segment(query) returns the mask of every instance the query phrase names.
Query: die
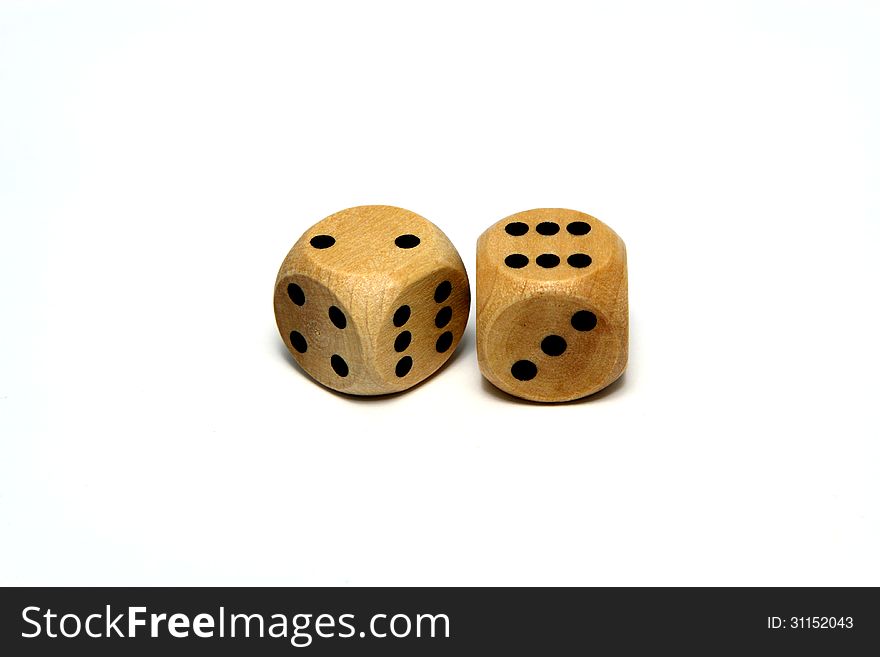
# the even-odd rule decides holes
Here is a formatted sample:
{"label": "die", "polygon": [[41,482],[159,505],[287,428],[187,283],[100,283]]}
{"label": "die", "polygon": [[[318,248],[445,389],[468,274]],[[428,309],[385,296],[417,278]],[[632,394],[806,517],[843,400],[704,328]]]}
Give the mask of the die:
{"label": "die", "polygon": [[354,395],[378,395],[403,391],[428,378],[450,358],[462,336],[470,310],[470,290],[467,274],[457,250],[443,232],[428,220],[406,209],[388,206],[358,206],[333,214],[308,229],[293,246],[280,267],[274,290],[274,308],[278,330],[295,361],[313,378],[329,388]]}
{"label": "die", "polygon": [[477,247],[476,294],[478,364],[484,376],[495,386],[516,397],[539,402],[571,401],[595,393],[618,379],[626,367],[628,355],[628,302],[626,252],[624,243],[612,229],[590,215],[568,209],[536,209],[513,215],[493,225],[480,236]]}

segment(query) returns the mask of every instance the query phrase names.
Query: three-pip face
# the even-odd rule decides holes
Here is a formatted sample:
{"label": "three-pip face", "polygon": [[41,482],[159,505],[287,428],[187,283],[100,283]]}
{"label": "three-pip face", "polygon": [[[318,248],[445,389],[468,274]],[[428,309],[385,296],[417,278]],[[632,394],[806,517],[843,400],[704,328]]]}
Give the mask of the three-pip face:
{"label": "three-pip face", "polygon": [[628,347],[628,323],[626,253],[623,242],[608,226],[590,215],[567,209],[537,209],[513,215],[493,225],[479,238],[477,254],[477,349],[481,371],[491,383],[511,394],[534,401],[566,401],[592,394],[616,380],[626,367]]}
{"label": "three-pip face", "polygon": [[430,222],[413,212],[390,206],[361,206],[339,212],[314,225],[298,240],[282,264],[276,281],[274,302],[277,325],[290,352],[304,370],[321,383],[333,389],[357,395],[384,394],[406,390],[434,373],[453,353],[466,327],[470,302],[469,282],[459,255],[447,237]]}

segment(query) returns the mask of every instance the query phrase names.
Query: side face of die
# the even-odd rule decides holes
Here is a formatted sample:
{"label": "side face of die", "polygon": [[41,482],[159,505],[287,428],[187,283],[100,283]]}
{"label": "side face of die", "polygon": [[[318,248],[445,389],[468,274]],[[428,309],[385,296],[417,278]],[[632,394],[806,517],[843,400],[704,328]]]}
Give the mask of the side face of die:
{"label": "side face of die", "polygon": [[358,395],[388,394],[408,389],[436,372],[454,351],[464,331],[470,307],[470,291],[466,271],[454,246],[435,225],[413,212],[390,206],[360,206],[339,212],[312,226],[297,242],[283,262],[276,280],[274,302],[277,325],[288,350],[307,373],[324,385],[338,391]]}
{"label": "side face of die", "polygon": [[595,393],[615,381],[625,370],[628,354],[628,307],[626,253],[623,241],[608,226],[590,215],[568,209],[537,209],[515,214],[491,226],[479,239],[477,253],[477,349],[481,372],[491,383],[510,394],[533,401],[550,402],[569,401]]}

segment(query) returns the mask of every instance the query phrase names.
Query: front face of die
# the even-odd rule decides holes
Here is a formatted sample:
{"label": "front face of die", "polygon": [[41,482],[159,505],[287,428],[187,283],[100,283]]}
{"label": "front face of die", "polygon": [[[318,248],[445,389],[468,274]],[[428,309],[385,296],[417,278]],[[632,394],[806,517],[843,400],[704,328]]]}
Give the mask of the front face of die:
{"label": "front face of die", "polygon": [[482,235],[478,249],[478,354],[482,371],[493,384],[518,397],[538,401],[565,401],[580,398],[598,391],[618,378],[626,365],[628,332],[625,247],[619,237],[607,226],[590,215],[565,209],[541,209],[518,213],[494,225]]}
{"label": "front face of die", "polygon": [[519,397],[536,401],[566,401],[581,398],[606,386],[619,375],[626,358],[620,333],[606,315],[587,299],[548,294],[521,301],[508,306],[487,330],[486,338],[493,352],[482,365],[489,379],[499,387]]}
{"label": "front face of die", "polygon": [[469,284],[458,254],[442,232],[421,216],[403,209],[387,206],[363,206],[336,213],[307,230],[285,259],[276,283],[275,311],[279,329],[291,354],[308,373],[325,386],[344,392],[363,395],[386,394],[407,389],[434,373],[453,352],[466,325],[470,299]]}

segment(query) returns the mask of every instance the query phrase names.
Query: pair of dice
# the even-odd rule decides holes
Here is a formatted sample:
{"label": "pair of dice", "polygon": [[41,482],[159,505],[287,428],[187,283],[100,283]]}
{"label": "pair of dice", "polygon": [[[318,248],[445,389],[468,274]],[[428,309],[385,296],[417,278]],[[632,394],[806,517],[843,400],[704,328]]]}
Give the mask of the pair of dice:
{"label": "pair of dice", "polygon": [[[314,225],[297,241],[283,262],[275,284],[274,305],[278,328],[292,356],[309,375],[331,389],[355,395],[378,395],[404,391],[435,373],[451,357],[465,330],[470,308],[470,288],[467,274],[456,248],[438,227],[412,211],[390,206],[360,206],[339,212]],[[477,355],[482,374],[497,387],[514,396],[540,402],[568,401],[590,395],[614,382],[625,370],[628,350],[628,312],[625,244],[610,228],[590,215],[566,209],[536,209],[513,215],[493,225],[479,238],[477,252]]]}

